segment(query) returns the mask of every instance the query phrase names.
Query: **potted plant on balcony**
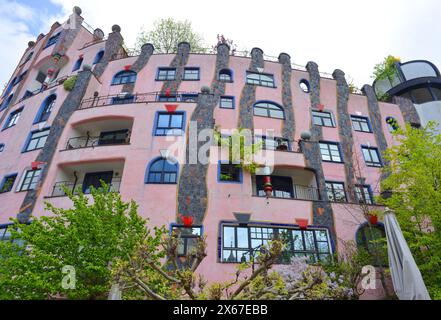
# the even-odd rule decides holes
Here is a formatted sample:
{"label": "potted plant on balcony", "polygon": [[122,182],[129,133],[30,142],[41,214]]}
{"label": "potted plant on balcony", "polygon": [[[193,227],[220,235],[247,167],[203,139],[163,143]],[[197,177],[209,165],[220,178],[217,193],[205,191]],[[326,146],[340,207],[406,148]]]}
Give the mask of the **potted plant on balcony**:
{"label": "potted plant on balcony", "polygon": [[277,145],[276,150],[279,151],[286,151],[288,150],[288,146],[287,142],[279,138],[280,139],[276,139]]}

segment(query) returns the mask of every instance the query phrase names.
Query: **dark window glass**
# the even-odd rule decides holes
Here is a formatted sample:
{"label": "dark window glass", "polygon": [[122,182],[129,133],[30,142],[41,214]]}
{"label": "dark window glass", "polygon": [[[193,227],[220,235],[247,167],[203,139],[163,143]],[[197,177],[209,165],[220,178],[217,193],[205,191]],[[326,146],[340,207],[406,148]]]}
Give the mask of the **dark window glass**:
{"label": "dark window glass", "polygon": [[326,185],[327,193],[329,201],[336,202],[347,202],[346,194],[345,190],[344,183],[334,182],[326,182]]}
{"label": "dark window glass", "polygon": [[246,80],[247,84],[258,85],[268,87],[275,87],[274,80],[274,76],[269,74],[263,74],[251,72],[247,72]]}
{"label": "dark window glass", "polygon": [[121,71],[115,75],[112,81],[112,85],[119,85],[131,83],[135,83],[137,78],[137,76],[136,72],[132,71]]}
{"label": "dark window glass", "polygon": [[284,119],[284,112],[282,108],[276,104],[275,103],[267,102],[259,102],[254,105],[254,115],[256,116],[260,116],[279,119]]}
{"label": "dark window glass", "polygon": [[161,102],[177,102],[178,99],[176,95],[158,95],[158,101]]}
{"label": "dark window glass", "polygon": [[44,102],[44,106],[40,116],[37,122],[43,122],[48,120],[50,115],[52,111],[56,101],[56,96],[54,95],[49,96]]}
{"label": "dark window glass", "polygon": [[423,87],[425,88],[420,88],[412,90],[412,94],[414,101],[414,103],[419,104],[421,104],[433,101],[434,100],[429,90],[429,88]]}
{"label": "dark window glass", "polygon": [[13,189],[13,186],[17,177],[16,173],[15,175],[11,175],[4,178],[0,187],[0,193],[4,193],[9,192]]}
{"label": "dark window glass", "polygon": [[127,95],[123,95],[116,97],[112,98],[112,104],[116,105],[119,104],[129,104],[134,102],[134,96],[131,94],[125,94]]}
{"label": "dark window glass", "polygon": [[21,108],[11,113],[9,116],[5,126],[5,130],[7,128],[13,127],[12,126],[16,125],[21,115],[23,109]]}
{"label": "dark window glass", "polygon": [[171,164],[168,160],[164,159],[159,159],[152,163],[149,169],[147,183],[156,184],[176,184],[178,177],[178,164]]}
{"label": "dark window glass", "polygon": [[42,84],[45,82],[47,76],[46,74],[42,72],[38,72],[36,79],[36,81]]}
{"label": "dark window glass", "polygon": [[182,94],[181,97],[181,101],[183,102],[196,103],[198,98],[198,94]]}
{"label": "dark window glass", "polygon": [[157,80],[162,81],[171,81],[175,80],[176,74],[176,69],[164,68],[160,68],[158,69]]}
{"label": "dark window glass", "polygon": [[219,176],[220,174],[219,180],[223,182],[235,182],[240,183],[241,181],[241,169],[238,165],[230,164],[220,164],[220,171]]}
{"label": "dark window glass", "polygon": [[84,178],[82,186],[82,190],[84,194],[89,194],[91,193],[91,189],[92,187],[96,189],[98,189],[102,187],[102,183],[104,182],[106,184],[110,186],[112,183],[113,175],[113,171],[107,171],[105,172],[101,172],[87,173]]}
{"label": "dark window glass", "polygon": [[36,170],[27,170],[25,173],[24,177],[23,182],[20,187],[20,191],[36,190],[35,189],[40,179],[41,172],[41,168]]}
{"label": "dark window glass", "polygon": [[323,161],[341,163],[342,161],[339,145],[336,143],[332,143],[320,142],[320,149]]}
{"label": "dark window glass", "polygon": [[377,266],[382,265],[387,265],[387,254],[384,249],[384,243],[382,243],[386,237],[385,231],[383,226],[378,225],[374,226],[370,226],[366,224],[359,229],[356,234],[356,242],[358,247],[364,249],[374,257],[372,263]]}
{"label": "dark window glass", "polygon": [[220,108],[230,109],[234,109],[235,108],[234,103],[234,98],[232,97],[225,96],[221,96],[220,101]]}
{"label": "dark window glass", "polygon": [[1,143],[0,146],[0,152],[3,152],[5,147],[5,145]]}
{"label": "dark window glass", "polygon": [[96,54],[96,55],[94,59],[93,64],[98,64],[102,59],[104,55],[104,51],[102,50],[100,51]]}
{"label": "dark window glass", "polygon": [[120,130],[116,131],[102,132],[98,141],[98,145],[110,145],[123,144],[128,143],[129,137],[128,130]]}
{"label": "dark window glass", "polygon": [[178,226],[174,226],[172,229],[175,235],[179,236],[179,242],[177,250],[178,256],[187,256],[195,252],[198,241],[202,235],[202,227],[195,227],[189,228]]}
{"label": "dark window glass", "polygon": [[83,62],[83,58],[79,58],[81,59],[78,59],[73,67],[72,72],[74,72],[80,69],[81,66]]}
{"label": "dark window glass", "polygon": [[45,129],[45,130],[33,132],[31,135],[25,151],[30,151],[34,150],[41,149],[43,148],[45,144],[50,131],[50,129]]}
{"label": "dark window glass", "polygon": [[164,113],[160,112],[162,113],[158,113],[156,126],[155,129],[155,136],[176,135],[182,135],[184,128],[184,113],[173,113],[175,114]]}
{"label": "dark window glass", "polygon": [[262,143],[262,149],[269,150],[285,151],[289,151],[289,140],[287,139],[282,138],[278,137],[264,137],[256,136],[255,138],[255,142],[258,143]]}
{"label": "dark window glass", "polygon": [[[282,198],[289,199],[294,198],[293,182],[291,177],[275,176],[271,176],[271,182],[273,190],[272,196],[276,198]],[[260,197],[266,197],[264,189],[264,176],[256,176],[256,181],[257,195]]]}
{"label": "dark window glass", "polygon": [[196,81],[200,79],[200,72],[199,68],[186,68],[185,67],[184,72],[183,80],[192,80]]}
{"label": "dark window glass", "polygon": [[332,114],[328,112],[324,112],[312,111],[313,120],[313,124],[316,125],[327,127],[335,127],[333,119]]}
{"label": "dark window glass", "polygon": [[357,199],[359,203],[368,204],[374,204],[374,199],[372,194],[371,187],[367,185],[357,185],[355,188]]}
{"label": "dark window glass", "polygon": [[12,93],[8,98],[3,101],[0,107],[0,111],[4,111],[3,110],[8,108],[12,100],[14,95]]}
{"label": "dark window glass", "polygon": [[61,32],[58,33],[53,36],[49,38],[47,44],[46,43],[45,48],[47,48],[57,43],[59,38],[60,38]]}
{"label": "dark window glass", "polygon": [[232,71],[228,69],[221,69],[219,73],[219,80],[223,82],[232,82]]}
{"label": "dark window glass", "polygon": [[367,147],[363,146],[362,149],[363,155],[367,166],[378,167],[382,167],[382,162],[381,162],[378,149],[374,147]]}
{"label": "dark window glass", "polygon": [[369,119],[365,117],[357,116],[351,116],[351,117],[353,128],[355,131],[371,133],[372,131],[370,126]]}

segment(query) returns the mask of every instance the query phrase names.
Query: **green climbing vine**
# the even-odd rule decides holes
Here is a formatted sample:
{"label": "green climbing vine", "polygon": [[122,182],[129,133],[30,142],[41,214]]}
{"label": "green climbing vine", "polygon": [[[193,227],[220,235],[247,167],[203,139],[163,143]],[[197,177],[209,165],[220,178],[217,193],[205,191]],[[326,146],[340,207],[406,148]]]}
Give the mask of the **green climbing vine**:
{"label": "green climbing vine", "polygon": [[[391,55],[387,55],[382,62],[375,65],[372,77],[374,79],[377,81],[382,80],[389,79],[390,82],[393,83],[393,79],[397,76],[397,72],[395,64],[401,62],[400,58]],[[382,92],[377,92],[377,96],[378,100],[383,101],[387,101],[391,98],[389,94]]]}

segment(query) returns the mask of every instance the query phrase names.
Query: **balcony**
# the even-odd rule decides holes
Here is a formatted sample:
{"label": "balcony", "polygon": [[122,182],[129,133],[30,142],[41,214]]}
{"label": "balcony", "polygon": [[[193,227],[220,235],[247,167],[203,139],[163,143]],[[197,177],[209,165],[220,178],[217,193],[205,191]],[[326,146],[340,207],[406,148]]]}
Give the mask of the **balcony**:
{"label": "balcony", "polygon": [[160,102],[171,103],[175,102],[186,103],[196,103],[198,98],[198,93],[194,92],[174,92],[170,93],[158,92],[154,92],[150,93],[143,93],[137,94],[123,93],[115,95],[99,96],[91,97],[93,98],[84,99],[79,107],[79,110],[114,105],[131,104],[135,104],[155,102]]}
{"label": "balcony", "polygon": [[119,131],[102,133],[100,136],[87,136],[77,137],[69,139],[68,144],[67,142],[66,150],[78,149],[87,148],[92,148],[101,146],[120,145],[126,145],[130,144],[130,132],[127,130],[123,130]]}
{"label": "balcony", "polygon": [[[272,198],[281,199],[301,200],[310,201],[316,201],[320,200],[320,196],[318,188],[317,188],[315,175],[312,171],[292,168],[276,168],[270,176],[273,190],[272,193]],[[253,176],[252,180],[253,186],[253,196],[258,197],[266,197],[266,194],[264,190],[264,176]]]}
{"label": "balcony", "polygon": [[121,184],[124,165],[124,160],[121,159],[110,162],[104,161],[97,161],[89,163],[74,163],[61,165],[59,172],[57,174],[55,182],[51,190],[49,197],[62,197],[66,196],[65,188],[77,195],[79,189],[85,194],[90,194],[92,187],[97,188],[101,187],[102,182],[106,183],[109,187],[109,191],[115,192],[119,192]]}

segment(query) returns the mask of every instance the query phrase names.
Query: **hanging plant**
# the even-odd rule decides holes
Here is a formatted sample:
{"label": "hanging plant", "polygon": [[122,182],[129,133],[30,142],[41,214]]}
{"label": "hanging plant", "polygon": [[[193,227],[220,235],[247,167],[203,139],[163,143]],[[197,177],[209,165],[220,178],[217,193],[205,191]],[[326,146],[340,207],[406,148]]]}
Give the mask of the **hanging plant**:
{"label": "hanging plant", "polygon": [[66,91],[72,91],[74,87],[77,80],[77,76],[75,75],[69,78],[65,81],[64,80],[63,86]]}

